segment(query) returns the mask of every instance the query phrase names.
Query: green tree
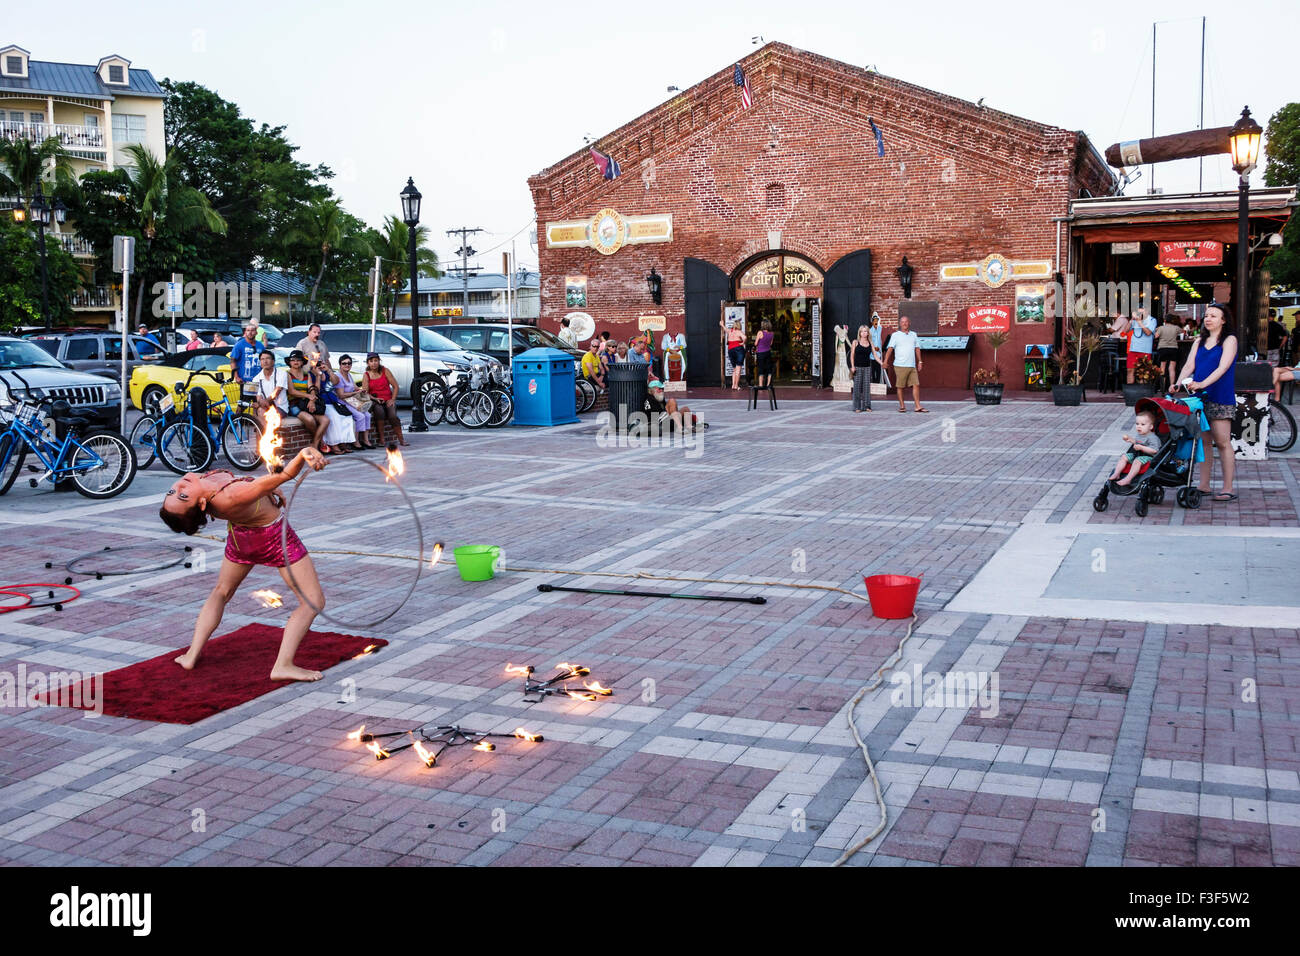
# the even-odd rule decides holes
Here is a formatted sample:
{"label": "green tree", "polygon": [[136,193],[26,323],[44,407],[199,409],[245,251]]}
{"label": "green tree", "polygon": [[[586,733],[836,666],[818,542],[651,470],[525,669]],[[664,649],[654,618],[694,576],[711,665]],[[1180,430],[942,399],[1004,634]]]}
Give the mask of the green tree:
{"label": "green tree", "polygon": [[[0,334],[6,334],[22,326],[43,326],[41,310],[41,277],[38,239],[34,226],[12,222],[12,216],[0,216]],[[47,284],[51,324],[63,323],[71,316],[71,297],[82,286],[82,274],[73,257],[47,235],[46,250]]]}
{"label": "green tree", "polygon": [[[369,246],[364,240],[360,221],[346,213],[338,199],[324,199],[312,203],[301,210],[297,224],[286,231],[286,244],[298,248],[293,257],[301,267],[309,263],[316,267],[309,304],[309,322],[316,321],[317,299],[331,263],[340,255],[350,258],[369,254]],[[364,265],[361,271],[364,280]]]}
{"label": "green tree", "polygon": [[[71,166],[66,152],[57,137],[48,137],[39,143],[23,138],[0,140],[0,194],[15,195],[21,198],[28,209],[38,181],[48,180],[47,170],[53,168],[56,178],[70,177]],[[54,190],[46,190],[47,194]]]}
{"label": "green tree", "polygon": [[[389,321],[394,321],[397,297],[405,282],[409,281],[409,227],[395,215],[388,215],[382,232],[371,230],[372,255],[381,256],[381,302]],[[427,246],[429,233],[427,226],[417,225],[416,230],[417,253],[416,258],[418,276],[436,278],[441,276],[437,253]]]}
{"label": "green tree", "polygon": [[[1292,102],[1282,107],[1270,117],[1267,128],[1265,150],[1266,164],[1263,178],[1266,186],[1275,187],[1300,185],[1300,102]],[[1300,227],[1293,214],[1283,233],[1283,245],[1276,248],[1262,266],[1270,271],[1273,285],[1293,290],[1300,290]]]}

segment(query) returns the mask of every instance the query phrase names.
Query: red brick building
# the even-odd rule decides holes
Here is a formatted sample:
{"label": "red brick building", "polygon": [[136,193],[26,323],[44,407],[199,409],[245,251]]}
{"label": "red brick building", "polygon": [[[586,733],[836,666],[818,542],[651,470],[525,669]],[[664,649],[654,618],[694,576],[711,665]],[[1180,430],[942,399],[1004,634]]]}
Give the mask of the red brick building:
{"label": "red brick building", "polygon": [[[1111,194],[1116,180],[1084,134],[1026,120],[782,44],[770,43],[740,62],[752,93],[752,107],[744,110],[733,64],[599,140],[597,148],[617,160],[623,175],[606,181],[586,148],[529,178],[538,220],[542,326],[554,330],[571,311],[585,312],[617,338],[631,338],[644,316],[661,316],[669,333],[687,332],[688,380],[693,386],[718,384],[722,360],[719,324],[721,303],[742,300],[750,305],[749,328],[765,317],[775,321],[787,375],[802,358],[792,340],[803,335],[806,353],[819,318],[822,356],[832,355],[834,325],[857,327],[877,311],[887,334],[896,324],[903,293],[897,273],[905,255],[913,270],[911,300],[938,304],[938,334],[965,335],[970,307],[1001,306],[1011,313],[1011,340],[998,357],[1009,387],[1021,387],[1018,358],[1024,344],[1054,342],[1052,320],[1017,322],[1017,286],[1028,296],[1065,268],[1058,221],[1078,196]],[[965,386],[967,355],[933,352],[924,369],[929,385]],[[974,367],[992,365],[988,343],[974,336]],[[662,303],[654,304],[645,279],[653,268],[662,278]],[[820,380],[829,382],[835,359],[821,361]],[[876,128],[885,153],[878,156]]]}

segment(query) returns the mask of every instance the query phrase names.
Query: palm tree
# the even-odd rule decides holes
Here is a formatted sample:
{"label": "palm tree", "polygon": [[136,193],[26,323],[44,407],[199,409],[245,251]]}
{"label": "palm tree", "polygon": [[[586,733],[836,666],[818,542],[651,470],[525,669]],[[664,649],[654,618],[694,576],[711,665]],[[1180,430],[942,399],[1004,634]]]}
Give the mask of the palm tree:
{"label": "palm tree", "polygon": [[347,216],[338,199],[317,200],[303,210],[298,226],[290,230],[286,237],[286,243],[302,243],[320,251],[321,263],[312,287],[309,309],[310,313],[309,322],[314,323],[316,318],[316,302],[320,286],[332,253],[336,251],[367,251],[367,247],[361,237],[348,230]]}
{"label": "palm tree", "polygon": [[[388,215],[385,220],[384,228],[371,253],[381,258],[381,275],[387,300],[386,311],[391,322],[395,318],[397,292],[409,276],[409,227],[394,215]],[[418,224],[416,228],[417,264],[417,275],[433,278],[440,278],[439,262],[436,252],[427,247],[428,228]]]}
{"label": "palm tree", "polygon": [[[161,230],[178,235],[201,229],[221,235],[227,232],[227,223],[212,207],[206,195],[192,187],[180,185],[179,169],[173,157],[162,163],[142,144],[130,144],[123,149],[132,162],[125,172],[129,181],[128,198],[137,218],[137,225],[145,239],[146,253]],[[138,283],[137,299],[134,313],[136,324],[140,320],[145,282]]]}
{"label": "palm tree", "polygon": [[57,137],[50,136],[38,143],[22,138],[0,141],[0,194],[16,195],[24,204],[30,203],[37,183],[45,178],[45,169],[52,164],[57,176],[65,176],[71,173],[71,165],[67,154]]}

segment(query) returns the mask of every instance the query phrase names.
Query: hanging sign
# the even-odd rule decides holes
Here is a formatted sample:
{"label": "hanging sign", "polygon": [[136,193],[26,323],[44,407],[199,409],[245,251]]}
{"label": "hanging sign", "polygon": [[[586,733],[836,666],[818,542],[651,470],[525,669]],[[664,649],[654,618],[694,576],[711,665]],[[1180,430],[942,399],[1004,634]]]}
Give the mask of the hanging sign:
{"label": "hanging sign", "polygon": [[795,299],[821,297],[823,274],[817,267],[803,258],[791,255],[774,255],[759,260],[748,267],[740,277],[737,288],[737,298],[742,299]]}
{"label": "hanging sign", "polygon": [[589,247],[605,255],[612,255],[626,245],[669,242],[673,240],[672,214],[657,214],[638,216],[624,216],[614,209],[609,207],[602,209],[589,219],[547,223],[544,229],[548,248]]}
{"label": "hanging sign", "polygon": [[971,333],[983,333],[999,331],[1009,331],[1011,322],[1011,310],[1001,306],[981,306],[966,308],[967,324],[967,331]]}
{"label": "hanging sign", "polygon": [[1223,263],[1223,243],[1212,240],[1200,240],[1198,241],[1163,241],[1159,243],[1159,265],[1170,266],[1219,265]]}

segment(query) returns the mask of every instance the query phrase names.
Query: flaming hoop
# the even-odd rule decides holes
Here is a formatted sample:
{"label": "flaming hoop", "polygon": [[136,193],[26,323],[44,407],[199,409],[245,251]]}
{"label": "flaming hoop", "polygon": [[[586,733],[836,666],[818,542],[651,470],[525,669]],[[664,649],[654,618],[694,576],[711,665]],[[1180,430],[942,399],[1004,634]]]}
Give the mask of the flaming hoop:
{"label": "flaming hoop", "polygon": [[[427,768],[436,768],[440,756],[451,747],[470,745],[476,752],[494,752],[497,748],[490,738],[509,740],[521,740],[533,743],[542,743],[544,739],[543,735],[532,733],[521,727],[510,733],[492,733],[465,729],[458,725],[440,725],[430,729],[425,725],[407,730],[382,733],[367,733],[363,724],[360,728],[347,734],[346,739],[353,743],[362,743],[377,761],[387,759],[391,756],[404,750],[413,749],[416,755]],[[398,746],[381,747],[378,740],[399,737],[410,737],[409,742]],[[430,750],[425,743],[437,746],[437,750]]]}
{"label": "flaming hoop", "polygon": [[[417,537],[417,551],[419,558],[415,562],[416,570],[405,594],[383,615],[370,621],[346,621],[332,615],[316,605],[306,596],[296,580],[291,565],[286,564],[283,569],[292,588],[301,601],[324,619],[343,627],[362,629],[374,628],[396,614],[412,596],[417,586],[424,568],[424,540],[422,527],[417,509],[399,479],[386,465],[382,466],[355,454],[335,462],[335,465],[361,464],[373,468],[384,476],[385,483],[391,482],[401,494],[411,514]],[[293,489],[285,502],[280,534],[282,554],[287,554],[287,535],[290,524],[291,509],[309,469],[304,468],[295,480]],[[440,543],[435,548],[435,554],[430,566],[437,561],[440,550]]]}
{"label": "flaming hoop", "polygon": [[555,668],[563,673],[544,681],[534,678],[534,669],[532,665],[518,666],[508,663],[505,669],[506,676],[522,676],[524,680],[524,701],[530,703],[537,703],[552,695],[562,696],[591,703],[599,698],[613,696],[613,690],[602,685],[597,681],[585,681],[580,689],[570,689],[566,682],[590,675],[590,668],[561,661]]}

